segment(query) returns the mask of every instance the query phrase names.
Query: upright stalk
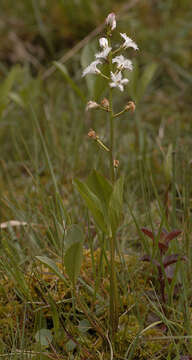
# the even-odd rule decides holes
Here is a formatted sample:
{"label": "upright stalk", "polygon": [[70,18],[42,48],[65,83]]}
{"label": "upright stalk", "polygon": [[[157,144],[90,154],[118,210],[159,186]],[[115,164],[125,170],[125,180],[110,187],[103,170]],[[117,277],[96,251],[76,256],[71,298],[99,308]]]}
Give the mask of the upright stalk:
{"label": "upright stalk", "polygon": [[[116,241],[115,234],[114,235],[111,229],[110,234],[110,315],[111,334],[113,338],[118,328],[118,292],[116,275],[115,264],[116,245]],[[109,88],[109,106],[110,110],[109,115],[110,137],[110,153],[109,151],[110,159],[110,164],[111,180],[114,185],[115,178],[114,163],[114,128],[113,107],[112,94],[112,90],[113,89]],[[109,58],[109,67],[110,73],[112,70],[112,56],[110,53]],[[108,37],[109,46],[111,45],[110,42],[110,38]]]}
{"label": "upright stalk", "polygon": [[[114,13],[110,13],[106,19],[106,30],[105,37],[101,37],[99,40],[101,51],[95,54],[95,60],[90,63],[83,71],[83,77],[89,74],[94,74],[102,77],[107,81],[109,88],[109,99],[104,98],[100,103],[93,101],[89,101],[86,107],[86,110],[93,109],[100,109],[109,112],[109,148],[103,143],[96,132],[91,128],[87,135],[92,139],[109,154],[109,161],[110,177],[113,188],[117,187],[119,191],[113,191],[107,202],[107,209],[105,208],[102,213],[105,219],[104,224],[108,230],[110,253],[110,301],[109,320],[111,333],[111,337],[113,338],[118,328],[119,311],[118,298],[119,293],[116,275],[116,268],[115,259],[117,247],[116,238],[116,234],[117,228],[121,220],[121,216],[123,185],[122,178],[119,182],[115,183],[115,166],[117,169],[119,163],[117,159],[114,159],[114,119],[129,111],[133,112],[135,109],[135,105],[131,100],[119,111],[115,115],[113,112],[113,107],[112,88],[116,88],[123,92],[125,86],[129,80],[123,77],[123,71],[126,70],[132,71],[133,67],[132,62],[120,53],[129,48],[133,48],[134,50],[138,50],[137,44],[124,33],[119,33],[123,41],[117,50],[112,50],[111,41],[112,34],[116,27],[116,17]],[[118,202],[118,197],[120,202],[116,210],[113,205],[113,201]],[[98,198],[102,204],[101,193],[99,190]],[[104,68],[101,65],[109,65]],[[103,232],[103,226],[100,226],[100,227]],[[103,189],[105,195],[105,185]],[[103,180],[100,185],[102,186]]]}
{"label": "upright stalk", "polygon": [[112,95],[112,90],[110,87],[109,92],[109,104],[111,112],[110,110],[109,114],[110,132],[110,153],[109,151],[110,159],[110,164],[111,180],[113,184],[115,179],[114,164],[114,145],[114,123],[113,112]]}

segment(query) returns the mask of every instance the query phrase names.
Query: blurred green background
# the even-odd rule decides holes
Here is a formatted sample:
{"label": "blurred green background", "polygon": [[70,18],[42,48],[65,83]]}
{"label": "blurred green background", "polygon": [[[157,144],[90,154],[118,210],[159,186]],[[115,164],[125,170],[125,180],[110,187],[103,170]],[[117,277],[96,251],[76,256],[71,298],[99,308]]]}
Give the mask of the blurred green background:
{"label": "blurred green background", "polygon": [[[192,29],[191,19],[192,9],[190,0],[148,0],[138,1],[94,0],[26,0],[14,2],[10,0],[1,0],[0,7],[0,129],[1,151],[1,172],[0,187],[4,201],[0,211],[2,219],[7,219],[16,214],[22,218],[37,218],[42,205],[42,195],[47,200],[47,195],[52,196],[54,180],[64,198],[67,209],[77,216],[76,201],[72,187],[72,179],[76,176],[84,178],[93,166],[102,170],[107,174],[106,161],[102,151],[98,152],[86,135],[90,127],[99,132],[104,141],[108,141],[105,116],[99,112],[85,113],[85,99],[100,100],[106,95],[105,90],[101,91],[102,84],[98,85],[92,77],[81,78],[83,68],[93,60],[93,53],[98,46],[97,39],[104,34],[101,29],[85,46],[80,45],[78,50],[69,51],[94,30],[101,25],[109,12],[113,11],[119,16],[117,31],[126,33],[136,41],[140,49],[137,54],[129,53],[134,63],[134,71],[131,76],[129,85],[123,95],[115,91],[115,105],[118,109],[131,99],[136,101],[137,109],[136,114],[126,114],[121,120],[117,120],[116,142],[117,156],[120,161],[120,168],[128,177],[126,190],[131,203],[143,208],[141,197],[140,168],[140,159],[144,168],[146,161],[154,173],[156,184],[161,194],[166,189],[164,165],[169,146],[177,147],[178,166],[177,177],[178,183],[182,183],[182,171],[183,162],[190,163],[191,129],[192,45],[191,41]],[[53,61],[58,61],[67,54],[63,69],[63,76],[59,70],[48,72],[53,65]],[[114,40],[119,42],[117,33]],[[149,200],[153,200],[152,193]]]}

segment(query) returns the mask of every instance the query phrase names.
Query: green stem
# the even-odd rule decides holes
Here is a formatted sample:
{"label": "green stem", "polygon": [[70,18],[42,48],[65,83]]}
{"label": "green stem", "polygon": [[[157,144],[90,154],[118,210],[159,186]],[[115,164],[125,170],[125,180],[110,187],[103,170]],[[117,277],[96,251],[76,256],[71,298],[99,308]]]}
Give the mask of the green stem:
{"label": "green stem", "polygon": [[76,313],[76,292],[75,283],[73,283],[72,286],[72,306],[74,319],[75,321],[77,320]]}
{"label": "green stem", "polygon": [[110,236],[110,316],[111,334],[113,339],[118,327],[118,317],[119,319],[118,312],[118,307],[119,309],[118,302],[118,291],[116,275],[115,255],[116,250],[115,243],[115,238],[114,236]]}
{"label": "green stem", "polygon": [[[115,236],[112,231],[113,230],[110,230],[111,234],[110,235],[110,315],[111,335],[113,339],[118,327],[118,291],[116,275],[115,257],[116,249],[116,240]],[[113,89],[109,88],[109,107],[111,110],[109,114],[110,136],[110,153],[109,151],[110,157],[110,164],[111,180],[113,184],[115,180],[114,157],[114,126],[113,107],[112,90]],[[110,73],[112,70],[112,54],[110,54],[109,57],[109,67]],[[110,47],[110,38],[108,38],[109,45]]]}
{"label": "green stem", "polygon": [[113,118],[119,117],[120,116],[126,112],[127,110],[125,107],[123,110],[118,113],[114,114],[113,113]]}
{"label": "green stem", "polygon": [[[115,179],[114,162],[113,164],[114,159],[113,154],[114,156],[114,128],[113,109],[113,104],[112,93],[112,89],[113,88],[109,87],[109,107],[111,110],[109,114],[110,130],[110,163],[111,179],[113,184]],[[112,68],[112,55],[110,52],[109,57],[109,68],[111,74]],[[110,37],[108,37],[109,48],[111,45]]]}
{"label": "green stem", "polygon": [[114,126],[113,112],[112,108],[112,90],[110,87],[109,94],[109,105],[111,110],[112,110],[109,114],[110,130],[110,164],[111,178],[113,184],[115,179],[114,162],[113,164],[114,160]]}

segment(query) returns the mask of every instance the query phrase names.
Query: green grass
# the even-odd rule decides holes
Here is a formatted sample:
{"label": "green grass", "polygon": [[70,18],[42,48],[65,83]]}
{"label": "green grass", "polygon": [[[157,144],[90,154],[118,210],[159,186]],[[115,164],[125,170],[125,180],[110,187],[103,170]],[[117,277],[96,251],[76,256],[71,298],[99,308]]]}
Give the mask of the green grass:
{"label": "green grass", "polygon": [[[107,118],[99,111],[85,112],[84,96],[87,100],[98,100],[108,95],[89,81],[81,78],[82,64],[91,59],[89,53],[97,46],[94,38],[90,45],[75,54],[65,64],[68,74],[63,76],[58,69],[44,80],[43,73],[76,43],[101,23],[112,9],[109,1],[102,2],[76,1],[41,1],[24,1],[19,5],[6,0],[0,6],[6,16],[1,17],[0,74],[0,120],[1,166],[0,184],[1,196],[1,223],[10,220],[24,221],[29,225],[1,229],[0,254],[0,359],[123,359],[135,360],[162,359],[179,359],[192,353],[191,332],[191,263],[192,259],[191,236],[191,212],[192,206],[191,177],[192,173],[191,160],[192,131],[191,118],[191,63],[190,22],[191,16],[190,1],[139,2],[129,11],[123,13],[118,24],[118,30],[127,33],[138,42],[140,50],[134,58],[135,68],[128,90],[120,99],[116,91],[115,106],[117,110],[131,99],[137,101],[135,114],[127,113],[120,119],[116,119],[115,144],[120,166],[119,171],[125,174],[125,186],[123,220],[117,235],[120,255],[117,261],[120,296],[120,327],[112,345],[108,336],[108,297],[109,291],[108,246],[107,239],[95,229],[93,221],[73,184],[73,179],[85,180],[93,167],[108,177],[109,169],[103,150],[98,148],[87,136],[89,129],[94,128],[108,145]],[[182,229],[182,235],[171,243],[171,252],[186,255],[187,261],[177,263],[177,275],[173,281],[180,283],[179,293],[174,297],[172,287],[166,283],[167,302],[166,313],[162,307],[156,269],[151,265],[139,260],[144,253],[152,254],[152,243],[141,232],[142,226],[157,230],[159,226]],[[85,234],[84,258],[81,272],[78,279],[75,299],[70,282],[62,266],[65,231],[71,224],[80,224]],[[38,64],[28,58],[14,58],[14,46],[10,39],[7,21],[29,53],[38,60]],[[35,256],[48,256],[56,262],[65,278],[65,283],[58,279],[52,271],[37,261]],[[47,329],[53,338],[48,346],[37,340],[37,331]],[[113,1],[113,10],[118,11],[123,3]],[[169,202],[166,201],[166,194],[169,187]],[[35,47],[33,52],[27,43]],[[113,357],[111,347],[116,348]],[[172,177],[168,175],[172,167]]]}

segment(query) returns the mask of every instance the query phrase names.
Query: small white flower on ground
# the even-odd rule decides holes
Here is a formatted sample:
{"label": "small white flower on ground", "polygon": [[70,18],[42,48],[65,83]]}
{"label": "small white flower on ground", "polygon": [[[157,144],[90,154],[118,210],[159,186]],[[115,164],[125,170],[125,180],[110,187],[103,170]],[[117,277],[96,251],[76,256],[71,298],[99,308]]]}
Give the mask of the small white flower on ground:
{"label": "small white flower on ground", "polygon": [[97,67],[97,65],[101,64],[101,61],[100,60],[96,60],[94,61],[90,64],[90,65],[86,67],[83,71],[82,77],[86,76],[88,74],[99,74],[101,72]]}
{"label": "small white flower on ground", "polygon": [[111,88],[118,87],[122,92],[124,89],[124,85],[126,85],[127,84],[129,80],[125,78],[126,79],[122,79],[122,73],[120,71],[116,74],[115,75],[112,71],[111,74],[111,78],[112,82],[109,84]]}
{"label": "small white flower on ground", "polygon": [[110,13],[107,17],[106,19],[106,23],[109,27],[110,26],[111,31],[113,31],[116,27],[116,17],[114,13]]}
{"label": "small white flower on ground", "polygon": [[131,60],[127,59],[122,55],[115,57],[112,61],[113,63],[117,63],[117,68],[120,70],[127,69],[131,71],[133,70],[133,66]]}
{"label": "small white flower on ground", "polygon": [[125,34],[127,33],[120,33],[120,34],[125,41],[124,41],[123,45],[122,45],[124,49],[126,49],[130,47],[131,47],[136,50],[138,50],[139,49],[136,43],[130,38]]}
{"label": "small white flower on ground", "polygon": [[87,103],[86,110],[87,111],[90,109],[98,108],[100,106],[97,102],[91,101],[90,101]]}
{"label": "small white flower on ground", "polygon": [[99,39],[99,41],[100,47],[104,48],[108,48],[108,42],[107,38],[103,37]]}

